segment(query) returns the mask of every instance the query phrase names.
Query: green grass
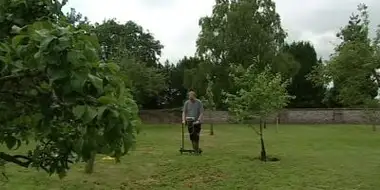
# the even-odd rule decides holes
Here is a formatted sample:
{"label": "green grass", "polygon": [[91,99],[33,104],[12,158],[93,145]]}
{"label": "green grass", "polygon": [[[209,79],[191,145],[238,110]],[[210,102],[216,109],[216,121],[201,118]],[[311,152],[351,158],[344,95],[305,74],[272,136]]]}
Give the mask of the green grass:
{"label": "green grass", "polygon": [[83,174],[83,164],[77,164],[63,180],[59,180],[57,176],[50,177],[42,171],[29,170],[7,164],[7,173],[11,181],[3,185],[2,190],[32,190],[73,189],[77,190],[102,189],[106,190],[119,189],[139,189],[144,190],[177,189],[205,189],[230,190],[234,189],[283,190],[314,190],[321,189],[338,190],[365,189],[372,190],[380,188],[380,132],[372,132],[369,126],[319,125],[310,126],[300,125],[291,126],[281,125],[278,132],[271,126],[265,131],[265,135],[268,154],[281,158],[280,162],[271,162],[263,163],[254,159],[259,153],[259,143],[257,135],[250,128],[236,125],[215,125],[215,136],[208,136],[208,125],[205,125],[201,138],[201,143],[205,154],[198,156],[180,155],[178,151],[180,144],[180,127],[164,125],[145,126],[139,136],[137,149],[128,156],[124,157],[121,164],[115,164],[111,161],[102,160],[99,155],[95,168],[95,172],[91,175]]}

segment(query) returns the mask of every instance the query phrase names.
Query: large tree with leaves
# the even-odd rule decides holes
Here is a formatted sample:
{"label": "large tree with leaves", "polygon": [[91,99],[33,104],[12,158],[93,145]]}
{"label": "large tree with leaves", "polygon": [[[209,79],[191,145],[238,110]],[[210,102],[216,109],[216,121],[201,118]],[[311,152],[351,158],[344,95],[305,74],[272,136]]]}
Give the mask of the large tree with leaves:
{"label": "large tree with leaves", "polygon": [[358,13],[351,16],[348,23],[337,35],[341,42],[335,49],[334,53],[326,64],[316,67],[314,81],[320,84],[326,84],[332,81],[337,91],[338,98],[341,103],[346,106],[352,107],[363,106],[368,99],[373,99],[377,94],[377,90],[380,83],[376,82],[379,77],[376,70],[380,67],[378,58],[376,54],[377,45],[369,38],[369,20],[366,5],[360,4],[358,7]]}
{"label": "large tree with leaves", "polygon": [[[289,73],[296,68],[295,63],[292,58],[281,52],[286,35],[281,26],[280,16],[276,11],[275,3],[271,0],[232,0],[216,0],[211,16],[207,16],[200,19],[201,32],[197,41],[197,54],[213,65],[213,69],[212,74],[216,76],[216,89],[221,89],[214,95],[219,98],[222,90],[233,92],[234,88],[234,84],[229,75],[229,65],[241,65],[246,68],[253,64],[252,60],[256,59],[256,68],[262,70],[269,64],[275,72]],[[220,107],[219,101],[217,104]],[[282,66],[290,65],[286,67]]]}
{"label": "large tree with leaves", "polygon": [[319,66],[317,65],[323,63],[318,60],[316,51],[312,44],[305,42],[301,41],[299,42],[294,42],[290,44],[285,45],[284,50],[293,56],[295,60],[299,63],[300,67],[297,73],[291,78],[291,82],[288,87],[288,90],[290,94],[295,96],[296,98],[291,101],[288,106],[292,108],[302,108],[323,107],[323,101],[325,93],[325,88],[322,86],[315,86],[307,77],[312,71],[313,67]]}
{"label": "large tree with leaves", "polygon": [[[92,29],[98,37],[102,51],[100,52],[103,59],[107,61],[114,61],[118,63],[121,68],[122,73],[128,76],[129,82],[131,86],[134,97],[137,102],[142,108],[149,109],[154,109],[159,107],[160,102],[158,95],[166,89],[166,85],[165,76],[159,68],[159,64],[158,61],[163,47],[159,41],[155,39],[151,33],[144,31],[144,29],[136,23],[132,21],[129,21],[124,24],[119,23],[116,19],[104,20],[102,24],[96,23]],[[70,16],[76,18],[81,18],[78,16]],[[69,15],[75,15],[73,12]]]}
{"label": "large tree with leaves", "polygon": [[126,77],[127,84],[131,89],[132,95],[133,93],[134,98],[140,107],[146,109],[154,109],[158,107],[160,103],[158,97],[167,87],[166,78],[165,74],[163,73],[161,69],[154,67],[149,67],[144,63],[136,59],[130,58],[125,58],[120,61],[119,65],[121,69],[121,73]]}
{"label": "large tree with leaves", "polygon": [[170,63],[167,60],[163,66],[162,65],[161,72],[165,73],[167,88],[159,94],[165,103],[164,108],[177,108],[183,106],[183,102],[187,97],[187,93],[189,89],[195,90],[199,96],[204,95],[205,89],[204,85],[205,81],[205,75],[207,71],[201,69],[204,61],[196,57],[187,57],[185,56],[175,64]]}
{"label": "large tree with leaves", "polygon": [[[88,162],[88,172],[92,171],[95,155],[100,152],[114,156],[118,162],[121,156],[125,155],[133,143],[138,120],[136,104],[119,73],[119,68],[117,64],[100,62],[98,56],[100,49],[96,37],[83,30],[79,30],[67,23],[67,19],[59,20],[61,14],[57,13],[53,18],[45,17],[37,18],[29,22],[7,21],[1,20],[3,28],[13,28],[13,34],[4,37],[0,45],[0,143],[12,149],[27,145],[30,141],[34,141],[32,146],[26,146],[28,151],[21,155],[12,155],[11,151],[0,151],[0,160],[7,162],[11,162],[20,166],[40,168],[51,174],[58,173],[61,177],[65,175],[71,163],[79,161]],[[28,8],[42,6],[46,9],[53,10],[58,7],[48,4],[44,6],[43,1],[28,1]],[[7,6],[14,7],[25,5],[17,1],[10,1]],[[15,17],[25,21],[21,13]]]}
{"label": "large tree with leaves", "polygon": [[[264,124],[268,118],[275,114],[287,105],[291,97],[288,94],[286,89],[289,81],[284,81],[279,73],[273,75],[273,73],[268,65],[264,71],[259,71],[252,65],[245,69],[242,66],[233,68],[234,72],[231,75],[234,80],[234,83],[239,90],[233,94],[226,93],[227,98],[226,101],[229,107],[229,111],[232,117],[236,122],[246,124],[254,129],[256,133],[260,136],[261,147],[260,160],[265,161],[269,160],[266,152],[264,140]],[[260,122],[259,130],[256,130],[252,123],[255,120]]]}
{"label": "large tree with leaves", "polygon": [[98,37],[98,38],[103,50],[103,54],[104,58],[109,60],[116,59],[127,56],[128,57],[132,57],[145,64],[156,67],[158,63],[161,52],[163,47],[159,41],[155,39],[151,33],[147,32],[139,25],[133,21],[129,21],[124,24],[119,23],[116,19],[109,19],[111,20],[106,20],[101,23],[96,23],[94,31]]}
{"label": "large tree with leaves", "polygon": [[321,84],[325,84],[329,82],[333,82],[338,99],[343,106],[354,107],[361,107],[368,108],[379,107],[378,102],[374,100],[380,86],[380,76],[377,71],[380,67],[379,46],[379,32],[374,40],[369,39],[369,18],[366,5],[361,3],[358,7],[358,13],[352,15],[349,20],[348,24],[344,27],[341,30],[337,35],[341,40],[341,42],[336,48],[328,63],[317,68],[314,77],[314,82]]}

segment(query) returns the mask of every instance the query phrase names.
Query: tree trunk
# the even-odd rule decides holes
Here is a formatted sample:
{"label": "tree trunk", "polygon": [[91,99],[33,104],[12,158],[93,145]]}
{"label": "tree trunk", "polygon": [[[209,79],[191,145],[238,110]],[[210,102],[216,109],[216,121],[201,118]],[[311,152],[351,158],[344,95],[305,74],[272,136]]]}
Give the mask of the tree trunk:
{"label": "tree trunk", "polygon": [[96,153],[94,150],[91,154],[91,158],[86,162],[85,169],[85,173],[89,174],[93,173],[94,166],[95,162]]}
{"label": "tree trunk", "polygon": [[267,161],[267,156],[265,148],[264,140],[263,135],[263,128],[265,124],[265,121],[264,124],[260,118],[260,135],[261,149],[260,160],[263,161]]}
{"label": "tree trunk", "polygon": [[373,110],[372,113],[372,119],[373,117],[372,126],[372,130],[374,131],[378,130],[376,128],[376,126],[378,119],[376,116],[377,116],[376,111],[377,110]]}
{"label": "tree trunk", "polygon": [[279,117],[276,117],[276,133],[278,133],[278,129],[279,121]]}
{"label": "tree trunk", "polygon": [[212,112],[211,110],[209,114],[210,122],[210,135],[214,135],[214,127],[212,119],[211,121],[212,117]]}

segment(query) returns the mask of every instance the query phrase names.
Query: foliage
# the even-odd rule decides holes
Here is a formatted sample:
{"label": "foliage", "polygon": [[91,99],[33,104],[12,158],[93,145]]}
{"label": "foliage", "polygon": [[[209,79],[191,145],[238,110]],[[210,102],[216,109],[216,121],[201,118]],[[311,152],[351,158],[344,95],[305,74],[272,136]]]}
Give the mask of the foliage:
{"label": "foliage", "polygon": [[284,81],[279,73],[275,74],[272,73],[269,66],[263,71],[259,72],[252,66],[251,66],[246,70],[241,67],[235,68],[236,74],[231,75],[233,76],[236,86],[238,86],[240,90],[235,94],[226,93],[227,97],[226,101],[229,106],[229,110],[233,115],[237,122],[245,122],[245,121],[257,118],[265,118],[285,107],[291,98],[287,93],[286,88],[288,84],[288,81]]}
{"label": "foliage", "polygon": [[138,60],[125,58],[119,63],[121,74],[127,77],[126,79],[129,83],[134,98],[139,105],[145,108],[149,108],[151,101],[155,99],[163,90],[167,88],[166,80],[166,76],[157,68],[153,67],[149,67],[144,63],[139,62]]}
{"label": "foliage", "polygon": [[161,103],[159,97],[167,87],[166,75],[159,67],[158,61],[163,47],[158,40],[155,40],[152,34],[144,31],[144,29],[133,21],[129,21],[124,24],[118,23],[116,19],[104,20],[101,24],[97,23],[90,29],[98,36],[101,46],[101,55],[104,60],[113,61],[117,62],[121,68],[121,72],[127,77],[127,84],[131,87],[132,93],[139,106],[146,109],[154,109],[159,107]]}
{"label": "foliage", "polygon": [[19,33],[9,41],[0,45],[0,65],[1,69],[0,84],[0,143],[6,145],[10,149],[16,149],[25,144],[35,140],[35,147],[29,149],[25,155],[12,155],[0,151],[0,158],[8,162],[12,162],[24,167],[30,167],[41,168],[51,174],[58,173],[62,178],[69,168],[70,163],[82,160],[86,162],[94,158],[95,154],[100,151],[114,156],[117,160],[129,151],[134,141],[138,111],[136,105],[118,72],[120,68],[114,63],[100,63],[98,59],[99,45],[95,37],[82,30],[77,30],[71,26],[63,27],[58,24],[44,21],[31,24],[21,28],[14,27]]}
{"label": "foliage", "polygon": [[0,0],[0,42],[6,39],[11,38],[15,35],[13,31],[13,26],[23,27],[28,24],[31,24],[37,20],[49,20],[57,22],[59,18],[63,16],[61,9],[67,2],[67,0],[60,1],[58,0],[4,0]]}
{"label": "foliage", "polygon": [[184,74],[183,84],[186,89],[192,89],[196,91],[199,96],[202,96],[206,94],[206,90],[208,83],[208,79],[207,77],[212,70],[206,62],[200,59],[196,58],[192,58],[193,64],[190,68],[185,69]]}
{"label": "foliage", "polygon": [[369,23],[367,10],[367,6],[361,3],[358,7],[359,13],[351,16],[349,22],[337,35],[342,41],[335,49],[335,52],[332,56],[327,64],[318,66],[312,74],[312,79],[317,84],[326,84],[333,82],[335,90],[337,95],[337,99],[345,106],[354,107],[366,107],[366,102],[373,102],[372,99],[377,95],[377,91],[380,83],[378,77],[377,71],[380,67],[380,59],[376,55],[377,44],[368,37],[369,29]]}
{"label": "foliage", "polygon": [[211,16],[207,16],[200,19],[201,32],[197,41],[198,51],[199,55],[209,57],[215,63],[221,63],[225,62],[242,64],[245,68],[252,64],[251,60],[259,55],[262,60],[271,60],[277,48],[283,44],[286,35],[281,26],[280,18],[276,11],[274,2],[270,0],[257,1],[253,0],[235,1],[231,1],[217,0]]}
{"label": "foliage", "polygon": [[151,67],[153,66],[157,66],[160,54],[163,47],[159,41],[154,39],[153,35],[148,32],[145,32],[141,26],[132,21],[129,21],[124,24],[120,24],[114,19],[110,20],[104,20],[102,24],[96,23],[94,31],[98,37],[98,38],[103,50],[103,54],[104,58],[109,60],[113,60],[126,57],[134,57],[139,61],[146,64]]}
{"label": "foliage", "polygon": [[166,82],[167,88],[159,95],[164,99],[160,101],[164,103],[163,107],[169,108],[183,107],[183,100],[187,98],[187,93],[190,88],[197,91],[198,96],[204,95],[204,78],[207,71],[201,69],[204,65],[202,60],[196,57],[186,57],[186,56],[177,62],[177,64],[173,64],[166,61],[161,70],[165,75],[167,80]]}
{"label": "foliage", "polygon": [[207,85],[206,93],[204,97],[201,99],[204,101],[202,101],[206,109],[208,109],[214,111],[216,110],[215,105],[213,91],[213,84],[214,86],[213,78],[209,75],[206,76],[208,82]]}
{"label": "foliage", "polygon": [[304,76],[308,76],[312,71],[313,67],[323,64],[319,60],[318,62],[317,54],[313,45],[308,42],[299,41],[301,42],[295,42],[288,44],[284,47],[284,51],[290,53],[298,63],[300,67],[297,73],[291,79],[291,81],[288,87],[289,94],[296,96],[296,98],[290,101],[288,107],[306,108],[317,107],[322,107],[323,105],[322,103],[324,98],[325,92],[325,88],[322,86],[316,86],[309,80]]}
{"label": "foliage", "polygon": [[267,117],[285,107],[288,103],[291,97],[288,94],[286,90],[288,83],[287,81],[284,82],[280,74],[273,74],[273,73],[268,65],[264,71],[260,72],[252,65],[246,70],[241,66],[232,69],[236,72],[232,74],[235,84],[239,89],[236,94],[230,94],[226,93],[227,98],[226,101],[229,106],[229,110],[235,121],[242,123],[246,123],[253,128],[250,121],[258,118],[260,121],[260,130],[255,132],[260,136],[261,148],[260,160],[264,161],[268,161],[269,159],[266,152],[263,134],[263,130]]}
{"label": "foliage", "polygon": [[[211,113],[216,110],[213,92],[213,87],[214,83],[212,77],[209,75],[206,76],[208,82],[205,96],[203,97],[202,98],[202,102],[204,105],[209,114],[209,118],[212,118],[213,114]],[[214,125],[212,121],[210,121],[210,135],[214,135]]]}
{"label": "foliage", "polygon": [[[281,51],[286,35],[281,26],[280,16],[276,11],[275,3],[271,0],[265,0],[261,1],[251,0],[234,1],[216,0],[211,15],[200,19],[199,24],[201,27],[201,31],[197,40],[197,55],[206,61],[207,64],[211,65],[211,71],[209,74],[215,76],[215,89],[214,93],[216,100],[216,104],[218,108],[224,108],[223,102],[222,91],[232,93],[238,89],[235,85],[233,80],[229,76],[231,66],[242,65],[245,69],[254,63],[256,68],[262,72],[268,64],[274,72],[280,72],[286,77],[294,75],[297,71],[297,64],[290,55]],[[251,62],[257,58],[261,60],[257,62]]]}

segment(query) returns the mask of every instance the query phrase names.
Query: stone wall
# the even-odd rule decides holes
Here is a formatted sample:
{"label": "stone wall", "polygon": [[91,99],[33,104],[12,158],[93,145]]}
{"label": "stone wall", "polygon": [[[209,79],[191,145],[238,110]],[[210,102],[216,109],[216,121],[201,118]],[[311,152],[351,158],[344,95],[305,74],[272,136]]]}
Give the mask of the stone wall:
{"label": "stone wall", "polygon": [[[360,109],[286,109],[277,114],[269,118],[268,121],[270,124],[276,122],[276,115],[278,116],[279,123],[300,124],[334,124],[332,123],[341,124],[361,124],[368,123],[365,114],[364,110]],[[181,120],[181,110],[142,110],[140,113],[140,117],[144,123],[179,123]],[[218,111],[210,112],[206,111],[205,114],[204,122],[207,123],[211,122],[216,123],[229,123],[229,119],[228,112],[224,111]],[[376,114],[380,116],[380,110],[376,110]]]}

